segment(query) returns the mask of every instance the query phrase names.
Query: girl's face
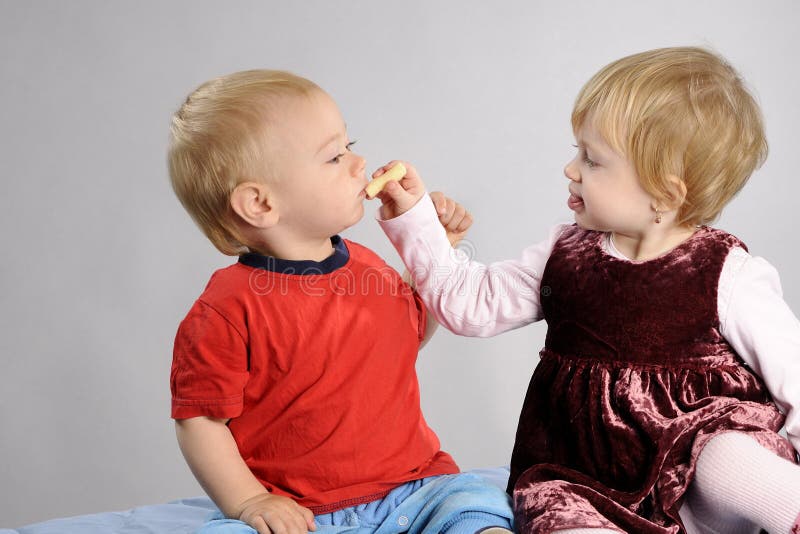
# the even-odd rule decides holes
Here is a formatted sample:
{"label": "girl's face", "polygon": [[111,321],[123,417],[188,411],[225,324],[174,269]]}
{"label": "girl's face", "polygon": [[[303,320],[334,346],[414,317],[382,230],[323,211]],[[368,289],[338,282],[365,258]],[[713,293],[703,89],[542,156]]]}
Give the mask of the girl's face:
{"label": "girl's face", "polygon": [[633,165],[625,156],[621,155],[608,145],[592,125],[592,121],[587,119],[584,125],[576,134],[578,154],[565,166],[565,175],[570,180],[568,206],[574,211],[576,223],[582,228],[626,235],[640,235],[654,224],[655,214],[652,197],[643,189]]}

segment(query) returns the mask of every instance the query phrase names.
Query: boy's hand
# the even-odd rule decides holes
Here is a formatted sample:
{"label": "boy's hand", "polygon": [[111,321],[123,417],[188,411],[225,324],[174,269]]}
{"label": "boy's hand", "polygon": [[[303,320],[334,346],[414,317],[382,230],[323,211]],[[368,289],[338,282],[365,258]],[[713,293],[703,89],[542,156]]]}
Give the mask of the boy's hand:
{"label": "boy's hand", "polygon": [[238,519],[246,523],[260,534],[303,534],[316,529],[313,513],[307,508],[301,506],[290,498],[269,493],[263,493],[249,499],[242,504],[241,511]]}
{"label": "boy's hand", "polygon": [[[380,215],[382,219],[386,220],[394,218],[404,213],[414,206],[424,194],[425,190],[425,186],[414,167],[406,162],[402,162],[406,168],[406,175],[399,181],[391,181],[387,183],[383,189],[377,196],[381,201]],[[392,161],[375,171],[372,175],[373,179],[379,176],[394,165],[398,161]]]}
{"label": "boy's hand", "polygon": [[430,194],[441,223],[444,227],[451,245],[456,246],[463,239],[473,222],[472,215],[460,204],[442,193],[437,191]]}

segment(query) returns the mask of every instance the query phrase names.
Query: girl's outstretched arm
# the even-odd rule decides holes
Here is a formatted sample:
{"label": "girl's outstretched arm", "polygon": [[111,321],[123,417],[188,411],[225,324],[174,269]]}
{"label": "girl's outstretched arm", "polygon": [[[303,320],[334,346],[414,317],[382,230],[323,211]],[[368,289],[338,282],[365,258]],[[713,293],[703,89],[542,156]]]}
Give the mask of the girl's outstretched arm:
{"label": "girl's outstretched arm", "polygon": [[[416,172],[400,182],[387,187],[380,197],[384,204],[380,212],[380,224],[400,254],[429,312],[435,315],[438,322],[457,334],[483,337],[495,335],[541,319],[540,287],[542,273],[555,241],[566,226],[556,226],[546,240],[525,249],[519,259],[499,262],[487,265],[471,260],[463,250],[454,249],[448,239],[432,201],[424,193],[424,185]],[[419,198],[413,205],[410,200]]]}

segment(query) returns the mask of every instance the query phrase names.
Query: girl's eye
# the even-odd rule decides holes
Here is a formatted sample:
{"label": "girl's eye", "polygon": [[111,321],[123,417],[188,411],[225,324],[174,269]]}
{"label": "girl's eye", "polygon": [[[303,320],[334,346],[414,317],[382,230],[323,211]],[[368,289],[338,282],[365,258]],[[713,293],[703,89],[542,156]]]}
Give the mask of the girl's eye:
{"label": "girl's eye", "polygon": [[597,164],[591,159],[589,157],[584,148],[583,148],[578,145],[574,145],[572,146],[579,150],[579,152],[583,155],[582,160],[585,165],[590,168],[594,168]]}
{"label": "girl's eye", "polygon": [[347,151],[352,151],[352,146],[356,144],[357,142],[357,140],[353,140],[353,141],[348,142],[345,147]]}

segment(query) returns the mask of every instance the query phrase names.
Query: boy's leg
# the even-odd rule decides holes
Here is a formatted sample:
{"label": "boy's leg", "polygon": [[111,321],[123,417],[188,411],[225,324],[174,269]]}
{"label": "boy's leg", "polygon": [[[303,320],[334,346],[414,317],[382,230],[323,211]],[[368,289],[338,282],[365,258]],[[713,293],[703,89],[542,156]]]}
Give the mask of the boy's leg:
{"label": "boy's leg", "polygon": [[[317,530],[315,534],[340,534],[350,532],[386,534],[437,534],[446,532],[450,534],[473,534],[482,531],[488,534],[500,534],[486,530],[495,526],[510,531],[513,516],[508,495],[502,490],[474,474],[459,474],[436,477],[410,482],[400,486],[382,499],[331,513],[316,516]],[[257,534],[255,530],[243,522],[226,518],[218,511],[196,534]]]}
{"label": "boy's leg", "polygon": [[[314,516],[317,528],[314,534],[343,534],[370,531],[375,529],[362,526],[357,509],[353,507],[326,514]],[[214,512],[196,534],[258,534],[257,531],[242,521],[225,518],[221,512]]]}
{"label": "boy's leg", "polygon": [[729,533],[752,531],[752,525],[763,527],[772,534],[800,533],[798,521],[800,512],[800,466],[788,461],[762,446],[754,439],[745,434],[737,432],[727,432],[713,438],[706,444],[698,458],[695,477],[687,497],[693,513],[710,531]]}
{"label": "boy's leg", "polygon": [[385,522],[376,530],[376,534],[395,534],[401,532],[412,534],[474,534],[493,527],[512,529],[513,517],[509,496],[502,490],[476,474],[462,473],[453,475],[445,475],[426,479],[421,487],[407,498],[391,513],[387,517]]}

